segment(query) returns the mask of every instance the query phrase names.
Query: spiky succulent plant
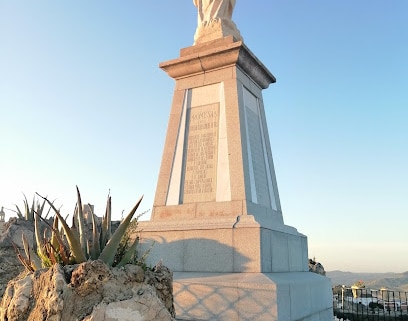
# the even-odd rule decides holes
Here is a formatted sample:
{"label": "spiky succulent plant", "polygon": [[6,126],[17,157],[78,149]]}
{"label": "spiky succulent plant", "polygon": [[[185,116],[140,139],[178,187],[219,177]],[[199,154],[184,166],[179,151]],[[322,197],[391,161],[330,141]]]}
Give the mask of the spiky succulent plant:
{"label": "spiky succulent plant", "polygon": [[[16,210],[10,209],[8,210],[12,211],[17,214],[18,219],[23,219],[32,222],[34,222],[35,213],[40,214],[38,215],[43,216],[43,211],[46,203],[45,199],[41,204],[34,195],[33,200],[30,208],[26,195],[24,194],[23,193],[24,198],[23,203],[24,201],[24,211],[20,210],[19,206],[15,204]],[[44,217],[46,218],[49,214],[50,210],[49,210]]]}
{"label": "spiky succulent plant", "polygon": [[[77,186],[77,202],[74,213],[71,228],[51,201],[37,193],[53,210],[55,214],[53,225],[42,219],[35,211],[34,220],[35,237],[37,248],[37,253],[41,260],[43,267],[49,267],[56,263],[64,265],[80,263],[90,260],[100,259],[110,266],[121,266],[130,262],[135,262],[136,249],[138,238],[130,242],[129,234],[127,232],[133,217],[142,200],[143,196],[138,200],[133,208],[125,218],[121,222],[117,229],[112,234],[111,227],[111,196],[108,197],[105,214],[102,220],[101,227],[97,224],[94,213],[91,211],[92,227],[92,233],[88,234],[83,213],[81,196]],[[33,261],[33,251],[25,245],[26,259],[18,252],[20,260],[27,269],[33,271],[38,268],[38,262]],[[45,232],[41,235],[39,220],[41,220],[48,224],[52,234]],[[62,225],[61,231],[57,228]],[[133,222],[137,225],[136,218]]]}

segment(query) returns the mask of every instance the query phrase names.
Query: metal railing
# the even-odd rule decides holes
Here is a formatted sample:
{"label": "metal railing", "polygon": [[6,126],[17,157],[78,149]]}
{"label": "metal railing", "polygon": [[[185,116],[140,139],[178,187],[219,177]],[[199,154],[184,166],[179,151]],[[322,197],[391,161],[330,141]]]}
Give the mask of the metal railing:
{"label": "metal railing", "polygon": [[384,320],[389,321],[401,321],[403,320],[408,321],[408,292],[386,290],[384,289],[379,290],[342,287],[341,291],[333,291],[333,308],[335,317],[340,320],[359,321],[380,321]]}

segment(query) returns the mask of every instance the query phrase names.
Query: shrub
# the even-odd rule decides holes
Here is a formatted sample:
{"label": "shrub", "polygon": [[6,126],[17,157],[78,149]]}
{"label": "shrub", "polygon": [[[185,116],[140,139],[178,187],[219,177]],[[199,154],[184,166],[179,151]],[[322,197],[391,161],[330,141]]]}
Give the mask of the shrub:
{"label": "shrub", "polygon": [[[131,232],[136,230],[137,222],[137,218],[131,221],[142,200],[143,196],[138,200],[133,208],[125,218],[121,222],[118,228],[112,234],[111,225],[111,196],[108,197],[105,214],[100,228],[96,222],[95,215],[91,212],[92,222],[92,235],[87,235],[81,197],[78,187],[76,187],[77,193],[77,202],[74,213],[72,226],[70,228],[66,221],[62,216],[59,211],[48,198],[37,194],[40,197],[52,208],[55,213],[54,221],[52,225],[42,218],[40,213],[34,211],[34,222],[35,238],[37,249],[37,253],[41,261],[41,265],[36,259],[33,251],[30,247],[24,235],[23,236],[24,252],[25,250],[25,258],[15,246],[17,254],[21,262],[28,270],[33,271],[41,267],[49,267],[56,263],[64,265],[81,263],[90,260],[100,259],[110,266],[121,266],[128,263],[138,263],[136,248],[138,241],[137,237],[131,241]],[[41,236],[39,224],[40,219],[48,224],[52,234],[44,232]],[[61,224],[62,230],[57,229]]]}

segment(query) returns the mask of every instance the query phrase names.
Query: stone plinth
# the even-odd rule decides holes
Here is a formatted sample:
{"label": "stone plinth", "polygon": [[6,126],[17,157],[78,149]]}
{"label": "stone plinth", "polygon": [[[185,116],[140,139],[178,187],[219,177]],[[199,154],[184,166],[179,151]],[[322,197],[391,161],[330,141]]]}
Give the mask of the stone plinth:
{"label": "stone plinth", "polygon": [[[332,292],[324,277],[311,273],[302,273],[298,272],[284,273],[181,273],[177,271],[174,275],[173,292],[175,299],[175,308],[178,320],[206,320],[229,321],[243,320],[254,321],[299,320],[310,321],[315,320],[328,321],[333,319],[332,300]],[[182,315],[177,313],[182,311]]]}
{"label": "stone plinth", "polygon": [[266,227],[283,224],[278,193],[265,117],[261,90],[276,80],[273,76],[257,59],[242,42],[234,42],[232,36],[205,44],[181,50],[181,58],[159,65],[171,76],[176,79],[176,86],[153,209],[152,221],[187,220],[208,218],[212,220],[228,217],[236,220],[238,216],[253,215],[258,223]]}
{"label": "stone plinth", "polygon": [[155,242],[148,258],[151,263],[163,260],[165,265],[169,267],[174,271],[193,272],[222,272],[226,273],[245,272],[251,273],[294,272],[308,272],[307,238],[289,226],[281,225],[274,228],[265,228],[256,223],[252,216],[246,215],[238,222],[226,219],[194,220],[183,222],[141,222],[140,226],[142,241],[146,248]]}
{"label": "stone plinth", "polygon": [[[275,81],[274,77],[244,44],[231,36],[182,49],[179,58],[159,64],[176,82],[173,101],[151,220],[140,224],[141,238],[140,252],[146,251],[155,242],[148,257],[148,263],[153,265],[160,260],[175,272],[174,295],[177,318],[200,320],[280,320],[284,321],[305,320],[326,321],[331,305],[331,296],[314,299],[304,311],[293,311],[303,295],[307,296],[312,289],[325,295],[331,288],[329,280],[309,273],[308,268],[307,238],[294,228],[284,224],[280,203],[264,109],[262,91]],[[310,299],[303,298],[308,303]]]}

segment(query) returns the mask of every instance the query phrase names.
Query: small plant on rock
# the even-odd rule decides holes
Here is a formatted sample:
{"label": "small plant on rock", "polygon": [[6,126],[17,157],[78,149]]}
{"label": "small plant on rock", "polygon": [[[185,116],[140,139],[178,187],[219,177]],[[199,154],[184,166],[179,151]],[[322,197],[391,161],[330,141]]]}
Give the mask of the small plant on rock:
{"label": "small plant on rock", "polygon": [[[71,228],[66,221],[62,216],[59,211],[48,198],[37,194],[40,197],[54,210],[55,214],[53,225],[42,219],[40,213],[34,212],[34,223],[35,237],[37,248],[37,253],[40,258],[43,267],[49,267],[57,263],[64,265],[81,263],[90,260],[101,260],[110,266],[121,266],[128,263],[138,263],[136,248],[138,242],[138,238],[131,240],[131,231],[135,232],[137,224],[137,219],[132,219],[142,200],[143,196],[138,200],[133,208],[125,218],[121,222],[118,228],[112,234],[111,221],[111,196],[108,197],[105,214],[100,225],[96,222],[95,215],[91,212],[92,226],[92,235],[88,235],[82,205],[81,195],[77,186],[77,200]],[[17,253],[24,266],[29,270],[33,271],[39,268],[39,264],[34,259],[33,252],[28,246],[24,245],[26,256],[25,258],[18,251]],[[49,225],[50,233],[45,230],[42,236],[39,226],[40,219]],[[23,235],[23,244],[28,244],[25,239]],[[59,226],[63,227],[59,230]]]}

